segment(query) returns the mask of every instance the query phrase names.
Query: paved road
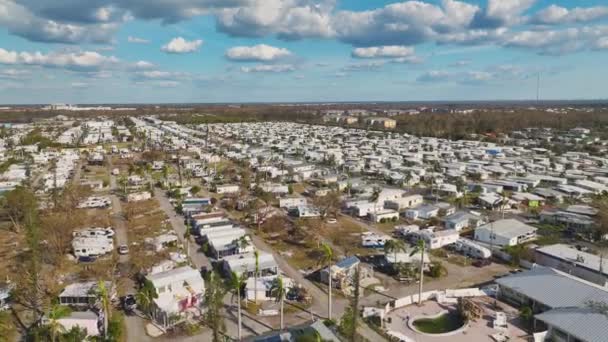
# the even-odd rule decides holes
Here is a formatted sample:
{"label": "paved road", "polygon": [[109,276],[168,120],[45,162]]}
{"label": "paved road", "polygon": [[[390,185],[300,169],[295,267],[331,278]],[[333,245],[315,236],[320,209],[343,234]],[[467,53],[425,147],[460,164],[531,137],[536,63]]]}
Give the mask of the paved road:
{"label": "paved road", "polygon": [[[155,189],[155,196],[159,203],[161,208],[169,218],[172,226],[182,244],[189,243],[189,252],[192,263],[199,269],[206,267],[211,270],[211,263],[207,256],[199,251],[200,246],[194,241],[193,236],[185,242],[184,234],[187,228],[184,222],[183,217],[175,212],[174,208],[166,194],[162,189]],[[238,329],[236,311],[236,307],[231,305],[232,294],[227,294],[224,300],[226,311],[224,314],[226,318],[225,322],[227,330],[227,335],[236,338],[238,335]],[[251,317],[242,315],[243,337],[262,334],[271,330]]]}
{"label": "paved road", "polygon": [[[108,160],[108,170],[110,174],[110,196],[112,203],[111,217],[113,226],[115,231],[116,247],[123,245],[128,245],[128,237],[127,226],[123,211],[121,200],[115,193],[118,189],[116,177],[110,173],[113,168],[111,157]],[[145,322],[140,318],[136,316],[125,316],[126,333],[127,341],[145,342],[149,341],[153,341],[150,337],[146,335],[144,326]],[[126,279],[128,284],[127,287],[131,293],[136,293],[137,289],[134,282],[130,279]],[[119,255],[119,263],[124,264],[129,262],[129,254]]]}
{"label": "paved road", "polygon": [[[154,193],[155,197],[158,201],[161,208],[169,218],[171,225],[175,231],[181,243],[185,246],[186,242],[184,236],[187,228],[184,222],[184,218],[176,213],[171,203],[165,193],[162,189],[155,188]],[[193,239],[193,237],[190,237],[187,242],[189,246],[189,256],[193,264],[199,269],[203,267],[207,267],[207,269],[211,269],[211,263],[207,257],[202,253],[198,251],[200,247],[198,245]]]}

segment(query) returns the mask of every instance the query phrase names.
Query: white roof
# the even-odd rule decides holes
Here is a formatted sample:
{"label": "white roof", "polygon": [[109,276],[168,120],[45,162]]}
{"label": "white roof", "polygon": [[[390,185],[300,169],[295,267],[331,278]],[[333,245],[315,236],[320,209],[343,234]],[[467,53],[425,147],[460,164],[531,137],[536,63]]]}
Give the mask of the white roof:
{"label": "white roof", "polygon": [[498,220],[494,222],[486,224],[476,229],[479,230],[488,230],[492,231],[496,234],[504,237],[511,238],[517,237],[537,230],[537,228],[531,226],[514,219],[506,219],[502,220]]}
{"label": "white roof", "polygon": [[[243,272],[255,270],[255,257],[253,252],[247,253],[227,256],[222,259],[226,262],[230,268],[230,270],[239,274]],[[278,267],[276,262],[272,254],[260,251],[259,254],[259,267],[261,270],[271,268]]]}
{"label": "white roof", "polygon": [[563,244],[555,244],[539,248],[536,251],[543,254],[572,263],[578,267],[583,267],[595,272],[599,272],[600,269],[604,269],[602,273],[608,275],[603,265],[605,264],[599,256],[577,250],[577,249],[571,246]]}
{"label": "white roof", "polygon": [[171,284],[177,284],[181,283],[186,282],[192,286],[193,284],[202,283],[204,286],[204,281],[199,271],[189,266],[183,266],[175,269],[150,275],[147,277],[153,284],[157,288],[165,286]]}

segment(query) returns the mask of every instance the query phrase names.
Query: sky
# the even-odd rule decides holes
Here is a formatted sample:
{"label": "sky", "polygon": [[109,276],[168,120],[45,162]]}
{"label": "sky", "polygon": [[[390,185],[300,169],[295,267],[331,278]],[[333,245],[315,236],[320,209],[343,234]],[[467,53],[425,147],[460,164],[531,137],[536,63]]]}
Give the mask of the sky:
{"label": "sky", "polygon": [[429,101],[516,100],[535,99],[539,82],[541,99],[607,99],[608,92],[608,0],[435,0],[413,1],[357,0],[0,0],[0,104],[86,103],[318,102],[337,101]]}

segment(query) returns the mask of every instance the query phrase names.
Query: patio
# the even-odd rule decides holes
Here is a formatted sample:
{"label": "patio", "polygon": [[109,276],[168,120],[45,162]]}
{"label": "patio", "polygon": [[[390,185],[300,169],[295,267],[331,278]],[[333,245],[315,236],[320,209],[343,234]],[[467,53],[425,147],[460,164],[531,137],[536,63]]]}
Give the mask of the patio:
{"label": "patio", "polygon": [[[432,342],[442,341],[459,342],[484,341],[495,341],[492,335],[504,332],[504,335],[509,337],[509,341],[527,341],[526,337],[527,335],[518,317],[519,313],[516,309],[502,302],[497,302],[498,309],[494,310],[494,299],[489,297],[476,297],[470,299],[481,308],[484,310],[481,318],[469,320],[468,327],[452,335],[448,336],[432,336],[418,332],[412,329],[408,323],[410,319],[425,317],[432,317],[443,311],[457,311],[457,304],[440,304],[434,300],[428,300],[423,302],[421,306],[415,305],[411,305],[391,311],[386,317],[386,329],[397,333],[407,338],[407,341],[423,342],[427,341]],[[503,312],[507,323],[505,329],[495,328],[494,320],[496,316],[496,312]]]}

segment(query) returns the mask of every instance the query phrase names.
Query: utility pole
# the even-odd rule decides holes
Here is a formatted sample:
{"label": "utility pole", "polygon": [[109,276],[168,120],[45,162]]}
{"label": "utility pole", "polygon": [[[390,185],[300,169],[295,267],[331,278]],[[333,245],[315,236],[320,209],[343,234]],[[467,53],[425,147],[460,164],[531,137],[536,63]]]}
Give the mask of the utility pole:
{"label": "utility pole", "polygon": [[541,75],[539,71],[538,73],[537,76],[537,81],[536,98],[536,102],[539,103],[540,101],[540,79]]}

